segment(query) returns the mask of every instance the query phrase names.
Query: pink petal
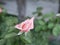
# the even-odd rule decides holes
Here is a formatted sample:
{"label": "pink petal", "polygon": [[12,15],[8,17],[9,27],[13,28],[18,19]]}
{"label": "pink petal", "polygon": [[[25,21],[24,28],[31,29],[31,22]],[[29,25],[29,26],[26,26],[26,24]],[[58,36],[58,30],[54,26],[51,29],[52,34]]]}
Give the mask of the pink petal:
{"label": "pink petal", "polygon": [[28,32],[30,30],[21,30],[21,32]]}
{"label": "pink petal", "polygon": [[33,16],[30,20],[31,24],[30,22],[30,29],[33,29],[34,27],[34,18]]}
{"label": "pink petal", "polygon": [[18,24],[14,27],[20,30],[21,29],[20,24]]}
{"label": "pink petal", "polygon": [[18,30],[23,30],[23,27],[25,30],[26,26],[23,25],[28,23],[27,22],[30,20],[28,19],[26,20],[25,21],[21,23],[16,25],[15,28],[20,29]]}
{"label": "pink petal", "polygon": [[2,13],[2,8],[0,8],[0,13]]}
{"label": "pink petal", "polygon": [[22,30],[26,30],[28,28],[27,24],[29,23],[29,19],[28,19],[24,21],[22,26]]}
{"label": "pink petal", "polygon": [[34,28],[34,23],[33,25],[34,19],[34,17],[30,19],[28,25],[27,23],[28,28],[24,31],[27,32]]}
{"label": "pink petal", "polygon": [[28,19],[21,23],[16,25],[15,28],[19,29],[21,32],[27,32],[34,28],[34,22],[33,24],[34,20],[34,17],[30,18],[32,19]]}

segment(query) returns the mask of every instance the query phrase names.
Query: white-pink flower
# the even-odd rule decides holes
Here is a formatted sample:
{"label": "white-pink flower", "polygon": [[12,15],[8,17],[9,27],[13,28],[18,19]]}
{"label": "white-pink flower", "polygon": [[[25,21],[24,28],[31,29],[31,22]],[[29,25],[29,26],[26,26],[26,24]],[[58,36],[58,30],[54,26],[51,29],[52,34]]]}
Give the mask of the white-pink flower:
{"label": "white-pink flower", "polygon": [[2,13],[2,8],[0,8],[0,13]]}
{"label": "white-pink flower", "polygon": [[34,17],[30,18],[32,19],[28,19],[21,23],[16,25],[15,28],[19,29],[21,33],[22,32],[27,32],[34,28]]}

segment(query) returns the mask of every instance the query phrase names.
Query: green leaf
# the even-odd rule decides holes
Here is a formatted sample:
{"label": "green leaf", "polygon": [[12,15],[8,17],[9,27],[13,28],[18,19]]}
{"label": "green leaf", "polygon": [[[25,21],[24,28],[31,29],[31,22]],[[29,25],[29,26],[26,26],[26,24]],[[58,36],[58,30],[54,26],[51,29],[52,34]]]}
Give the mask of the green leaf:
{"label": "green leaf", "polygon": [[43,8],[44,7],[39,7],[35,10],[37,10],[41,11]]}
{"label": "green leaf", "polygon": [[49,23],[48,26],[49,29],[52,29],[53,28],[55,24],[53,23]]}
{"label": "green leaf", "polygon": [[25,43],[31,43],[31,41],[32,37],[30,36],[32,36],[30,31],[29,33],[28,31],[27,35],[23,36],[25,35],[20,35],[20,39]]}
{"label": "green leaf", "polygon": [[17,22],[18,24],[18,19],[15,17],[6,17],[6,21],[5,22],[7,26],[11,26],[16,24]]}
{"label": "green leaf", "polygon": [[11,41],[12,40],[8,39],[6,45],[12,45]]}
{"label": "green leaf", "polygon": [[47,30],[47,26],[45,25],[43,25],[42,28],[42,30]]}
{"label": "green leaf", "polygon": [[11,28],[10,26],[8,32],[13,32],[15,28],[11,26]]}
{"label": "green leaf", "polygon": [[43,18],[49,18],[47,19],[54,17],[56,15],[52,12],[50,13],[46,13],[48,14],[43,15]]}
{"label": "green leaf", "polygon": [[60,33],[60,24],[56,24],[56,25],[53,30],[53,35],[58,36]]}
{"label": "green leaf", "polygon": [[7,38],[11,38],[17,35],[17,34],[13,32],[13,33],[6,34],[4,38],[9,39]]}
{"label": "green leaf", "polygon": [[0,41],[0,45],[4,45],[6,41],[5,39],[1,39]]}
{"label": "green leaf", "polygon": [[41,25],[45,25],[45,22],[43,20],[39,20],[39,24]]}
{"label": "green leaf", "polygon": [[32,14],[34,15],[38,12],[34,12]]}
{"label": "green leaf", "polygon": [[42,26],[36,26],[35,29],[36,32],[40,32],[38,31],[42,30]]}

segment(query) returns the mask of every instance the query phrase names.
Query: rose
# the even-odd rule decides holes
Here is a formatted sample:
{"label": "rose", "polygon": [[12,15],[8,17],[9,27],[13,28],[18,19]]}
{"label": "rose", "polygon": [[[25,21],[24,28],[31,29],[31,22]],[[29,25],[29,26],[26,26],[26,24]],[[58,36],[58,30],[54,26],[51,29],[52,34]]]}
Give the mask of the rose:
{"label": "rose", "polygon": [[0,8],[0,13],[2,13],[2,8]]}
{"label": "rose", "polygon": [[28,32],[32,29],[34,28],[34,22],[33,24],[34,18],[33,16],[31,19],[28,19],[21,23],[16,25],[15,28],[19,29],[21,33],[22,32]]}

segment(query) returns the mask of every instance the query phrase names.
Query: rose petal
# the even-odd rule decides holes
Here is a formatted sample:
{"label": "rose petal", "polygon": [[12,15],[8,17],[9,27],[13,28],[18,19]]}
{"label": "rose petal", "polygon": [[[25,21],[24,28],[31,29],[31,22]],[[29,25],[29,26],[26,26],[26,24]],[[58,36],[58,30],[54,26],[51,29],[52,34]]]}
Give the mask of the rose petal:
{"label": "rose petal", "polygon": [[34,28],[34,23],[33,25],[34,19],[34,17],[30,18],[32,19],[28,19],[21,23],[16,25],[15,28],[19,29],[21,32],[27,32]]}
{"label": "rose petal", "polygon": [[2,13],[2,8],[0,8],[0,13]]}
{"label": "rose petal", "polygon": [[34,23],[34,18],[33,16],[30,20],[31,24],[30,22],[30,29],[33,29],[34,27],[33,21]]}
{"label": "rose petal", "polygon": [[21,29],[22,29],[20,26],[20,24],[18,24],[14,27],[20,30]]}
{"label": "rose petal", "polygon": [[25,20],[22,24],[21,22],[21,26],[22,30],[26,30],[28,27],[29,19]]}
{"label": "rose petal", "polygon": [[27,22],[28,24],[29,19],[25,20],[25,21],[21,23],[16,25],[15,28],[20,29],[18,30],[23,30],[23,27],[25,30],[26,26]]}

